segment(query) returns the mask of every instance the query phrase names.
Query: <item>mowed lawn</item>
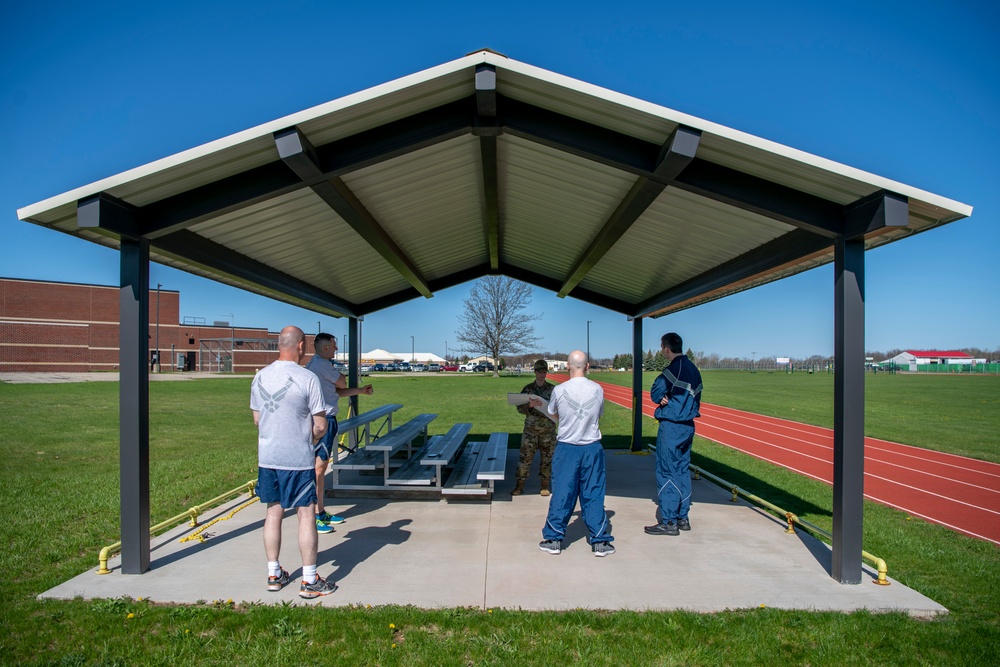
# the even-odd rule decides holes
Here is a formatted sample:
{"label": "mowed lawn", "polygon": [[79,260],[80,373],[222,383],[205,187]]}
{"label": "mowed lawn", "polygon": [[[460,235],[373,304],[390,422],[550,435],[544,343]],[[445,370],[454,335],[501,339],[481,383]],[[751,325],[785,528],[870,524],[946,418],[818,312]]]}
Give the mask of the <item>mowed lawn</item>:
{"label": "mowed lawn", "polygon": [[[35,595],[96,565],[97,551],[118,539],[118,384],[103,382],[55,385],[0,385],[0,500],[9,512],[1,561],[8,576],[0,607],[0,664],[34,665],[321,664],[382,665],[540,665],[578,663],[613,665],[993,665],[1000,640],[1000,550],[988,543],[967,538],[874,503],[866,503],[864,548],[889,562],[890,575],[950,608],[951,614],[932,621],[911,619],[901,614],[788,612],[769,609],[738,610],[715,614],[574,611],[559,613],[466,609],[428,611],[407,607],[352,608],[276,607],[210,601],[188,608],[124,599],[93,601],[37,601]],[[151,384],[151,491],[154,523],[255,477],[255,434],[248,407],[249,377]],[[994,377],[879,376],[868,379],[867,434],[997,461],[999,383]],[[475,435],[502,429],[519,435],[522,418],[505,401],[506,392],[519,390],[530,378],[464,376],[374,377],[375,396],[363,397],[363,410],[388,402],[404,403],[401,419],[426,411],[439,414],[431,432],[442,432],[457,421],[473,421]],[[705,401],[825,425],[832,419],[832,376],[705,373]],[[695,463],[822,526],[830,529],[830,487],[700,439],[695,448]],[[631,415],[627,409],[608,405],[602,425],[607,447],[628,447]],[[654,563],[635,576],[683,576],[683,563]],[[595,378],[629,385],[628,375],[608,373]],[[653,438],[655,423],[646,419],[643,435]]]}

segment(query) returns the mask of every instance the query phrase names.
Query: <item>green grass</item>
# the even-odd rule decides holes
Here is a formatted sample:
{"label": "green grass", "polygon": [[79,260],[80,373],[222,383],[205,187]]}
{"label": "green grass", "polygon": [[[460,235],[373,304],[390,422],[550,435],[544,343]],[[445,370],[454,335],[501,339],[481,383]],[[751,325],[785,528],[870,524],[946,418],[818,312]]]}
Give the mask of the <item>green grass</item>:
{"label": "green grass", "polygon": [[[915,620],[900,614],[790,612],[765,609],[706,614],[574,611],[561,613],[461,609],[428,611],[407,607],[345,608],[234,606],[221,603],[179,607],[127,600],[37,601],[35,595],[96,565],[97,550],[118,539],[117,383],[89,383],[66,385],[0,385],[0,500],[9,512],[0,564],[8,575],[0,607],[0,664],[36,665],[317,664],[388,665],[519,665],[585,663],[616,665],[990,665],[1000,641],[1000,549],[872,503],[865,503],[865,549],[888,560],[891,576],[944,604],[952,613],[934,621]],[[249,378],[151,384],[151,488],[154,523],[253,478],[256,469],[254,432],[248,407]],[[438,412],[432,433],[473,416],[473,433],[520,432],[521,418],[505,401],[506,391],[517,391],[528,379],[479,377],[375,378],[376,394],[363,400],[365,410],[383,402],[403,402],[402,418],[423,412]],[[695,449],[695,463],[824,527],[830,528],[830,487],[700,439]],[[752,409],[740,402],[767,389],[781,416],[822,420],[831,387],[823,377],[706,374],[706,400]],[[950,385],[897,383],[890,404],[921,405],[928,388],[939,407],[961,391]],[[901,429],[898,441],[924,437],[947,443],[955,438],[949,425],[934,420],[915,436],[909,423],[885,426],[886,415],[869,413],[869,429]],[[607,445],[628,446],[630,412],[608,405],[602,425]],[[998,433],[997,409],[977,418],[986,433]],[[652,568],[635,576],[663,576]],[[980,384],[980,396],[997,386]],[[643,428],[652,437],[652,419]]]}

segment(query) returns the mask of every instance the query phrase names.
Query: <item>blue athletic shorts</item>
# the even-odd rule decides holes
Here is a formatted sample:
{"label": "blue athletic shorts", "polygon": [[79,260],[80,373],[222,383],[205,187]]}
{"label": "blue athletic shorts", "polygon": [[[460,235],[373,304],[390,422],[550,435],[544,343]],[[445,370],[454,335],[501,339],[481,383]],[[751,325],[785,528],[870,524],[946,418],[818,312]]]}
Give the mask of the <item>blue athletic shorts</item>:
{"label": "blue athletic shorts", "polygon": [[258,467],[258,482],[256,491],[262,503],[278,503],[285,509],[308,506],[317,502],[315,474],[314,469],[304,470],[284,470]]}
{"label": "blue athletic shorts", "polygon": [[336,451],[336,438],[338,431],[338,425],[336,417],[328,415],[328,426],[326,434],[323,437],[315,446],[315,456],[327,462]]}

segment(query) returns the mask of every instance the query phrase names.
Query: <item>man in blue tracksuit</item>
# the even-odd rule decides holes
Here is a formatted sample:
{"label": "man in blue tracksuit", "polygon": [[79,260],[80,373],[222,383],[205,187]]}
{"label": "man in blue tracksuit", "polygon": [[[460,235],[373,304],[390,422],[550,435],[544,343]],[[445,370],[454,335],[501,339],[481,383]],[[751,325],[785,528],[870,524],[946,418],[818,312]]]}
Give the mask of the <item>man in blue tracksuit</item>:
{"label": "man in blue tracksuit", "polygon": [[702,383],[700,372],[695,365],[682,351],[683,345],[681,337],[675,333],[668,333],[661,337],[661,352],[669,364],[653,383],[650,393],[652,402],[657,405],[654,415],[659,422],[656,450],[656,478],[659,509],[659,523],[643,528],[647,534],[677,536],[681,530],[687,531],[691,529],[688,515],[691,501],[690,456],[695,430],[694,419],[699,417]]}

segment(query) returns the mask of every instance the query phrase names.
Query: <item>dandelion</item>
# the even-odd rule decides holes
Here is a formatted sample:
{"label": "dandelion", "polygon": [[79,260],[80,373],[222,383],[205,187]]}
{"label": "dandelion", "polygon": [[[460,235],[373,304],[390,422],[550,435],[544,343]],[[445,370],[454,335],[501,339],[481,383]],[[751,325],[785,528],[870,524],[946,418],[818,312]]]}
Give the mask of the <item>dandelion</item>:
{"label": "dandelion", "polygon": [[397,647],[398,646],[394,643],[392,643],[391,647],[392,649],[396,649]]}
{"label": "dandelion", "polygon": [[488,613],[491,614],[493,613],[493,610],[492,609],[488,609]]}
{"label": "dandelion", "polygon": [[190,629],[185,629],[185,634],[189,634],[190,633]]}
{"label": "dandelion", "polygon": [[390,623],[389,626],[390,629],[395,629],[395,627],[396,627],[394,623]]}
{"label": "dandelion", "polygon": [[759,606],[759,608],[764,608],[767,606],[763,603],[762,602]]}
{"label": "dandelion", "polygon": [[143,597],[139,597],[138,599],[137,597],[137,602],[143,602],[144,598]]}
{"label": "dandelion", "polygon": [[130,613],[127,615],[127,619],[131,619],[135,617],[135,615],[134,613]]}

